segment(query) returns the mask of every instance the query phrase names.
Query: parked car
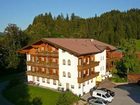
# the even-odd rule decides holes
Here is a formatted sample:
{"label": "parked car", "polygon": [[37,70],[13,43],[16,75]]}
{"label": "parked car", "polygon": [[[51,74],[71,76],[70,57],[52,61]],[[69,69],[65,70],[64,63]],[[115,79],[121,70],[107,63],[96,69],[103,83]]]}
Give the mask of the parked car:
{"label": "parked car", "polygon": [[113,97],[106,92],[102,90],[97,90],[93,91],[93,92],[92,96],[95,97],[100,98],[106,100],[104,101],[112,102],[113,98]]}
{"label": "parked car", "polygon": [[94,97],[90,98],[90,100],[88,100],[89,105],[108,105],[108,102],[100,98],[99,98]]}
{"label": "parked car", "polygon": [[102,90],[106,92],[112,96],[113,98],[115,96],[115,92],[112,91],[108,89],[104,88],[100,88],[97,90]]}

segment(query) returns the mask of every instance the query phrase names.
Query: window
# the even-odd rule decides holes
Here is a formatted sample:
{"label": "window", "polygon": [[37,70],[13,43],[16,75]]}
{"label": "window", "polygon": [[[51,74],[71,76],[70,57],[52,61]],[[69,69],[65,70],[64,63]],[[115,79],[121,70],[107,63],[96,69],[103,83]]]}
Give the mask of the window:
{"label": "window", "polygon": [[56,80],[53,80],[53,85],[56,85]]}
{"label": "window", "polygon": [[81,88],[81,84],[79,84],[79,88]]}
{"label": "window", "polygon": [[36,62],[39,62],[37,55],[36,57]]}
{"label": "window", "polygon": [[37,66],[36,69],[37,73],[39,69]]}
{"label": "window", "polygon": [[60,86],[62,86],[62,83],[61,85],[60,80],[58,84]]}
{"label": "window", "polygon": [[79,72],[79,78],[81,78],[81,72]]}
{"label": "window", "polygon": [[39,82],[39,77],[37,77],[37,81]]}
{"label": "window", "polygon": [[99,96],[101,96],[101,94],[99,93],[96,94]]}
{"label": "window", "polygon": [[84,81],[83,86],[85,86],[85,82]]}
{"label": "window", "polygon": [[46,67],[46,74],[49,74],[49,71]]}
{"label": "window", "polygon": [[68,78],[71,78],[71,75],[69,71],[68,74]]}
{"label": "window", "polygon": [[87,64],[89,64],[89,56],[87,59]]}
{"label": "window", "polygon": [[66,65],[66,62],[63,58],[63,65]]}
{"label": "window", "polygon": [[45,83],[45,78],[42,78],[42,82]]}
{"label": "window", "polygon": [[44,61],[44,57],[41,57],[41,61]]}
{"label": "window", "polygon": [[53,69],[53,74],[56,74],[56,69]]}
{"label": "window", "polygon": [[44,47],[41,47],[41,51],[44,51]]}
{"label": "window", "polygon": [[106,98],[103,94],[102,97]]}
{"label": "window", "polygon": [[94,56],[91,56],[91,61],[94,61]]}
{"label": "window", "polygon": [[34,56],[32,56],[32,62],[36,61],[35,60]]}
{"label": "window", "polygon": [[89,72],[90,70],[88,68],[87,75],[88,76],[89,76]]}
{"label": "window", "polygon": [[47,79],[47,83],[49,84],[50,83],[50,79]]}
{"label": "window", "polygon": [[64,71],[63,73],[63,77],[66,77],[66,73]]}
{"label": "window", "polygon": [[71,61],[69,59],[68,61],[68,65],[71,65]]}
{"label": "window", "polygon": [[79,59],[79,65],[82,65],[82,61],[83,60]]}
{"label": "window", "polygon": [[35,67],[32,67],[32,72],[36,71],[35,70]]}
{"label": "window", "polygon": [[86,62],[86,58],[84,58],[84,64]]}
{"label": "window", "polygon": [[74,89],[74,85],[71,85],[71,88]]}
{"label": "window", "polygon": [[41,68],[43,73],[45,72],[45,68]]}
{"label": "window", "polygon": [[87,81],[87,86],[89,83],[89,81]]}

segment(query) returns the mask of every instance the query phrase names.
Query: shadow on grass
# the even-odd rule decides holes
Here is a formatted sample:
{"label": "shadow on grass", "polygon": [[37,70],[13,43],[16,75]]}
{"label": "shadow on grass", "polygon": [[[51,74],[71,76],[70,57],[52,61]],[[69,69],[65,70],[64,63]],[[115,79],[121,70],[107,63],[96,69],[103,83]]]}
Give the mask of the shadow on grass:
{"label": "shadow on grass", "polygon": [[130,83],[128,84],[124,84],[116,86],[116,88],[121,88],[119,89],[126,90],[129,94],[127,95],[137,103],[140,104],[140,86],[139,86],[135,83]]}
{"label": "shadow on grass", "polygon": [[41,99],[36,97],[34,97],[36,98],[32,100],[29,93],[29,89],[27,84],[26,83],[26,78],[24,73],[22,77],[17,77],[13,79],[10,80],[9,83],[3,92],[3,95],[11,102],[16,105],[42,105]]}

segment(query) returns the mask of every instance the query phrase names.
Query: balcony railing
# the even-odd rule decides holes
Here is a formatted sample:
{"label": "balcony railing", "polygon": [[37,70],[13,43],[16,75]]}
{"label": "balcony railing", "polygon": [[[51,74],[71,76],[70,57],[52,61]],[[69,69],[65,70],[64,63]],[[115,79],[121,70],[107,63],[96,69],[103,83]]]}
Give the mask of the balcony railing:
{"label": "balcony railing", "polygon": [[54,57],[58,57],[58,52],[53,52],[43,51],[41,52],[36,52],[35,54],[39,56],[49,56]]}
{"label": "balcony railing", "polygon": [[90,74],[89,76],[81,77],[82,78],[78,77],[78,83],[82,83],[88,80],[93,79],[93,78],[98,76],[99,74],[99,72],[95,72],[97,73]]}
{"label": "balcony railing", "polygon": [[53,63],[49,62],[50,63],[44,62],[37,62],[27,61],[27,65],[30,65],[42,67],[53,68],[58,68],[58,64],[57,63]]}
{"label": "balcony railing", "polygon": [[59,78],[59,76],[57,75],[52,75],[41,73],[29,71],[27,71],[26,74],[29,75],[41,77],[51,79],[58,80]]}
{"label": "balcony railing", "polygon": [[99,62],[95,61],[92,61],[88,64],[78,65],[78,70],[81,70],[91,68],[99,65]]}

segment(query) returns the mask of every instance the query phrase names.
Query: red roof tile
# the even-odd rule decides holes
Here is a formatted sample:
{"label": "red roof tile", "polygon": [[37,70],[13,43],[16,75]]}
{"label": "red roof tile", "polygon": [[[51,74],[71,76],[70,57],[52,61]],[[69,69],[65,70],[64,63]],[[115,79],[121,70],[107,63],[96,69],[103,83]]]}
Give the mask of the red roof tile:
{"label": "red roof tile", "polygon": [[[94,39],[78,39],[74,38],[76,39],[72,38],[74,39],[68,38],[44,38],[39,41],[41,41],[46,42],[55,46],[62,49],[74,54],[74,55],[78,55],[77,56],[89,54],[102,52],[105,48],[106,50],[106,47],[109,47],[111,51],[112,50],[116,50],[116,48],[114,46],[98,41]],[[26,48],[25,46],[24,49],[21,50],[27,49]],[[37,40],[36,44],[38,42]]]}

